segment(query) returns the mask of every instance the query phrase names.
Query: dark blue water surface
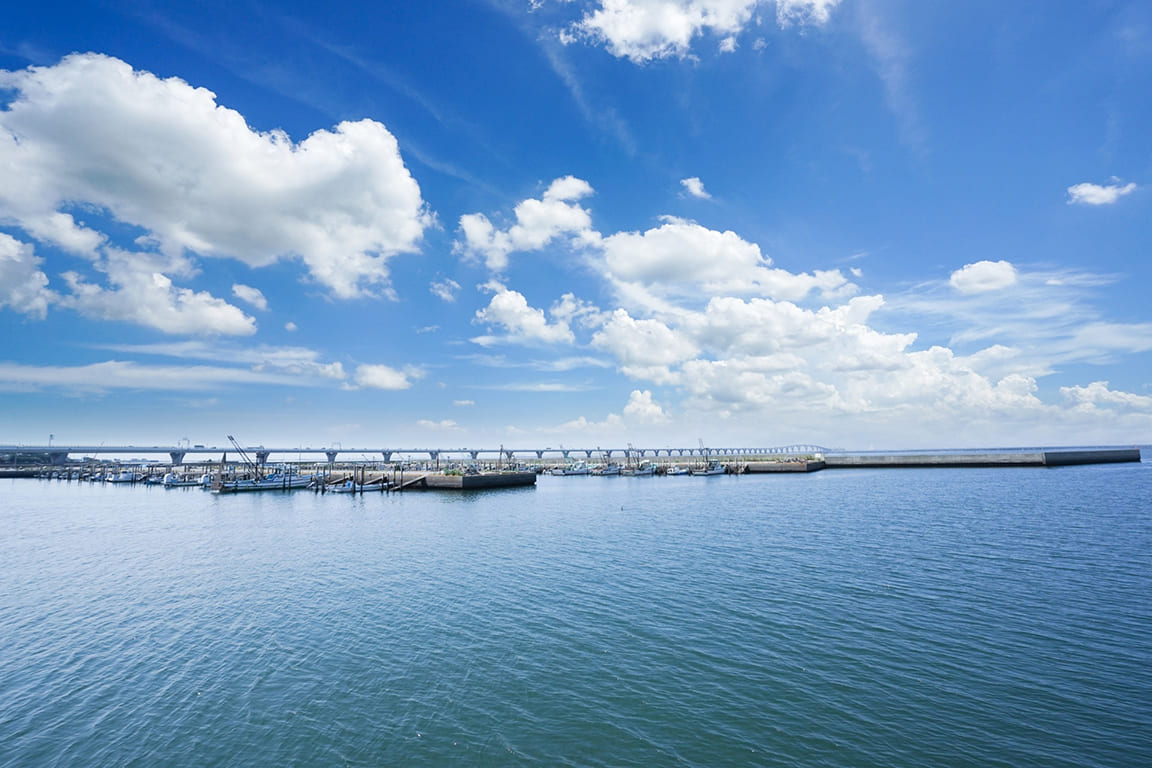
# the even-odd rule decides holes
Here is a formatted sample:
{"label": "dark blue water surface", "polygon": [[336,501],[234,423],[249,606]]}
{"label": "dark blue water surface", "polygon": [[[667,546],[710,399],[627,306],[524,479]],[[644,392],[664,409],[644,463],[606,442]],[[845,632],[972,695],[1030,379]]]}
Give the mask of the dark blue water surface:
{"label": "dark blue water surface", "polygon": [[1146,766],[1152,764],[1152,463],[1051,469],[831,470],[809,475],[648,478],[541,478],[536,488],[482,493],[412,493],[353,497],[296,492],[218,497],[201,491],[34,480],[0,480],[0,766],[398,765],[403,766]]}

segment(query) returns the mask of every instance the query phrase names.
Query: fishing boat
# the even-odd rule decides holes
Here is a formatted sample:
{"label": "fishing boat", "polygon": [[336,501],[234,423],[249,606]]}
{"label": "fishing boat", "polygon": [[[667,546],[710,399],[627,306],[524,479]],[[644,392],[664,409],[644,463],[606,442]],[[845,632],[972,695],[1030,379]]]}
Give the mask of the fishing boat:
{"label": "fishing boat", "polygon": [[585,461],[572,462],[561,468],[554,468],[551,472],[552,475],[559,476],[566,476],[589,475],[591,471]]}
{"label": "fishing boat", "polygon": [[131,470],[123,470],[106,478],[106,482],[113,483],[134,483],[139,482],[144,479],[144,475],[139,472]]}
{"label": "fishing boat", "polygon": [[715,461],[711,461],[703,466],[694,468],[690,471],[692,475],[699,476],[708,476],[721,475],[726,473],[726,468],[720,463]]}
{"label": "fishing boat", "polygon": [[227,493],[248,492],[272,490],[289,490],[307,488],[312,481],[311,477],[298,474],[291,468],[283,468],[266,475],[240,479],[226,480],[218,477],[214,478],[211,490],[215,493]]}
{"label": "fishing boat", "polygon": [[596,468],[590,473],[599,476],[617,476],[621,475],[622,469],[618,463],[609,463]]}
{"label": "fishing boat", "polygon": [[680,465],[670,465],[666,470],[665,474],[670,476],[687,475],[690,473],[689,469]]}
{"label": "fishing boat", "polygon": [[160,484],[167,488],[182,487],[193,487],[203,485],[203,478],[194,478],[187,476],[183,476],[170,472],[164,475]]}

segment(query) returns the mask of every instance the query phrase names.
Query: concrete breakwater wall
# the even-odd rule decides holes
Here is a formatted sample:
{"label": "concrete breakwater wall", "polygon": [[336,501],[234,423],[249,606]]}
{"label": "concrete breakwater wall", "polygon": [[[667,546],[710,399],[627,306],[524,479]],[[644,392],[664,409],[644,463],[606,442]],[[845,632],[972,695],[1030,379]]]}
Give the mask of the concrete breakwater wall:
{"label": "concrete breakwater wall", "polygon": [[1125,449],[1097,449],[1021,452],[926,453],[892,454],[829,454],[825,456],[826,468],[943,467],[1020,467],[1067,466],[1112,463],[1138,462],[1142,459],[1138,448]]}

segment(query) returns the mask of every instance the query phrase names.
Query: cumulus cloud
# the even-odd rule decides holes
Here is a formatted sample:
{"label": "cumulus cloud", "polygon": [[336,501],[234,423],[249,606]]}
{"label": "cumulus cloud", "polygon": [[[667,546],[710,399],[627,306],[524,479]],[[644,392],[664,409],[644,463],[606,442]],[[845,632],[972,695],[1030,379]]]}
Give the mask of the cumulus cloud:
{"label": "cumulus cloud", "polygon": [[1017,283],[1017,271],[1011,263],[1001,260],[995,262],[984,260],[969,264],[952,273],[950,277],[950,284],[958,291],[965,294],[981,293],[1001,290]]}
{"label": "cumulus cloud", "polygon": [[233,284],[232,288],[233,296],[238,299],[262,311],[268,310],[268,304],[266,298],[260,290],[256,288],[242,284]]}
{"label": "cumulus cloud", "polygon": [[1118,179],[1112,179],[1113,183],[1108,185],[1099,185],[1091,183],[1082,183],[1073,185],[1067,188],[1068,197],[1067,204],[1074,204],[1098,206],[1114,204],[1122,197],[1131,193],[1137,189],[1137,185],[1133,182],[1121,186]]}
{"label": "cumulus cloud", "polygon": [[485,286],[493,295],[487,307],[476,312],[474,321],[503,329],[506,335],[500,336],[488,335],[472,338],[472,342],[486,346],[499,342],[522,343],[571,343],[576,339],[567,322],[561,321],[549,323],[543,310],[530,306],[523,294],[508,288],[496,281]]}
{"label": "cumulus cloud", "polygon": [[1152,397],[1119,391],[1111,390],[1107,381],[1097,381],[1085,386],[1060,387],[1061,395],[1070,403],[1081,410],[1093,411],[1102,406],[1124,411],[1152,414]]}
{"label": "cumulus cloud", "polygon": [[527,199],[516,205],[514,210],[515,224],[501,231],[482,213],[462,215],[459,227],[464,239],[455,242],[455,252],[483,258],[489,269],[498,272],[507,268],[509,253],[541,249],[557,238],[568,236],[578,241],[591,231],[590,212],[577,203],[594,192],[589,183],[572,175],[553,180],[540,199]]}
{"label": "cumulus cloud", "polygon": [[667,423],[670,419],[660,404],[655,401],[650,390],[633,390],[630,394],[629,399],[623,410],[623,415],[626,421],[642,424],[654,425]]}
{"label": "cumulus cloud", "polygon": [[693,222],[666,216],[660,227],[641,232],[622,232],[602,238],[605,272],[625,291],[640,300],[646,294],[663,298],[688,295],[707,296],[730,294],[757,294],[780,299],[799,300],[816,290],[826,295],[843,295],[855,290],[839,270],[817,271],[811,274],[797,274],[771,267],[771,260],[761,253],[759,246],[744,240],[733,232],[711,230]]}
{"label": "cumulus cloud", "polygon": [[0,233],[0,309],[7,307],[17,312],[41,319],[46,317],[49,304],[56,298],[54,293],[48,289],[48,278],[41,269],[42,259],[35,256],[33,246],[19,241],[5,233]]}
{"label": "cumulus cloud", "polygon": [[684,188],[688,194],[694,197],[702,199],[711,199],[711,195],[705,190],[703,183],[698,177],[691,177],[680,180],[680,183]]}
{"label": "cumulus cloud", "polygon": [[[694,39],[706,34],[720,38],[720,52],[735,50],[736,38],[753,19],[757,8],[773,4],[773,0],[601,0],[596,10],[589,12],[560,36],[566,44],[581,38],[605,46],[611,54],[640,64],[656,59],[690,56]],[[775,0],[777,22],[782,28],[797,24],[822,24],[828,21],[831,11],[840,0]]]}
{"label": "cumulus cloud", "polygon": [[610,316],[599,331],[595,333],[591,341],[593,347],[609,352],[614,355],[624,373],[635,378],[651,379],[660,384],[674,380],[669,367],[694,357],[699,351],[698,345],[684,334],[674,330],[665,323],[656,319],[634,319],[623,309],[617,309]]}
{"label": "cumulus cloud", "polygon": [[0,116],[0,220],[20,226],[36,239],[92,257],[109,237],[93,224],[75,220],[78,211],[93,210],[145,233],[138,242],[173,256],[186,253],[212,257],[232,257],[258,268],[289,257],[303,261],[311,278],[342,299],[388,288],[388,258],[415,250],[433,218],[400,155],[396,140],[381,123],[370,120],[340,123],[334,130],[319,130],[296,144],[283,131],[253,132],[239,113],[218,104],[214,93],[175,78],[163,79],[107,55],[73,54],[56,65],[0,72],[0,88],[13,94]]}
{"label": "cumulus cloud", "polygon": [[163,265],[140,254],[108,249],[107,259],[98,266],[106,274],[110,287],[101,286],[87,281],[76,272],[66,272],[62,276],[70,291],[59,299],[59,304],[96,319],[134,323],[171,334],[220,335],[252,335],[256,330],[255,320],[236,307],[206,292],[177,287],[160,269]]}
{"label": "cumulus cloud", "polygon": [[368,365],[358,365],[353,376],[356,386],[384,390],[405,390],[411,388],[415,380],[422,377],[423,373],[420,369],[409,366],[399,369],[381,364],[372,364]]}

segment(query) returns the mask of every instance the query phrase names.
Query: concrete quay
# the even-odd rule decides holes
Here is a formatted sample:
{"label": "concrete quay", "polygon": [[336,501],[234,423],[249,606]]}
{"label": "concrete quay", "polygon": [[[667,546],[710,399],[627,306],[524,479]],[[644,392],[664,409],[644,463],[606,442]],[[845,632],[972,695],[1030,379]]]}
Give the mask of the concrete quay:
{"label": "concrete quay", "polygon": [[1139,449],[1100,448],[1096,449],[1056,450],[1026,452],[1004,451],[872,454],[825,454],[824,461],[827,468],[900,468],[1027,467],[1066,466],[1134,462],[1141,462],[1141,455]]}

